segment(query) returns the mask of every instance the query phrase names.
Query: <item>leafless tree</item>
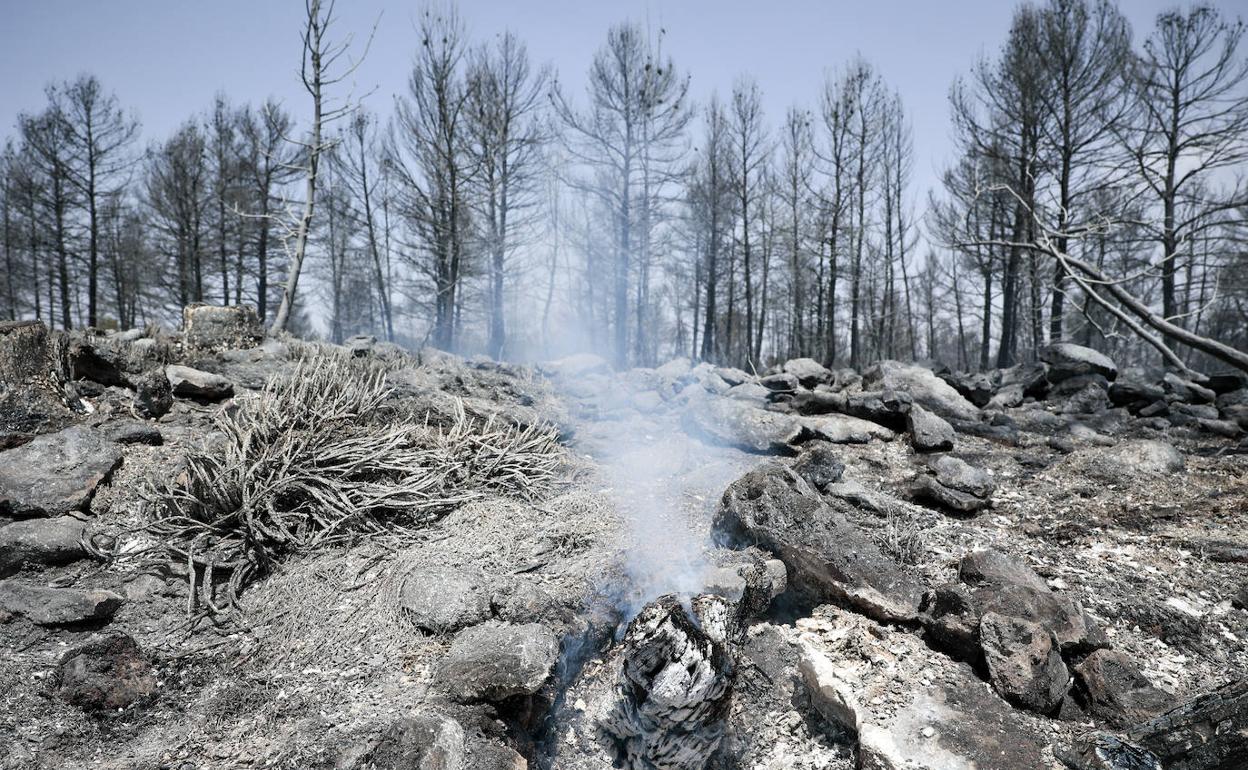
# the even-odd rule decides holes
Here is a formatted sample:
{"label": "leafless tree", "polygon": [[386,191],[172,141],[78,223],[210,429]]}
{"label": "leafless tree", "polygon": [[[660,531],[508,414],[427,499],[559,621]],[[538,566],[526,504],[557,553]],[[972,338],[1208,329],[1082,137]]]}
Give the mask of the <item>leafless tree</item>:
{"label": "leafless tree", "polygon": [[350,58],[351,36],[335,42],[329,32],[334,20],[334,0],[305,0],[305,19],[302,37],[303,47],[301,82],[312,100],[313,114],[308,137],[294,142],[300,149],[299,155],[305,186],[302,208],[287,239],[289,262],[282,300],[272,327],[274,331],[281,332],[286,328],[294,303],[314,212],[316,188],[322,155],[333,147],[334,140],[326,137],[326,127],[334,122],[350,115],[357,107],[350,97],[336,102],[331,101],[327,91],[352,76],[364,56],[352,62]]}
{"label": "leafless tree", "polygon": [[134,161],[130,152],[138,133],[138,121],[124,114],[115,95],[106,93],[98,79],[90,75],[85,75],[72,82],[51,90],[50,95],[56,113],[64,123],[65,136],[69,146],[70,162],[66,164],[67,178],[76,190],[75,197],[86,210],[87,248],[87,326],[96,326],[98,321],[99,267],[102,201],[115,194],[126,179],[126,171]]}
{"label": "leafless tree", "polygon": [[611,27],[605,46],[598,51],[591,66],[587,91],[589,105],[585,112],[575,109],[556,81],[551,93],[555,111],[567,129],[569,153],[587,172],[571,181],[577,188],[600,198],[610,218],[614,244],[612,273],[614,358],[619,368],[628,364],[630,272],[636,262],[647,265],[652,209],[662,183],[671,179],[678,167],[673,149],[679,145],[690,116],[685,103],[689,80],[677,74],[672,60],[656,53],[642,28],[631,23]]}
{"label": "leafless tree", "polygon": [[1222,227],[1243,227],[1248,196],[1241,173],[1229,188],[1223,183],[1248,162],[1248,57],[1242,56],[1239,48],[1244,32],[1243,22],[1228,22],[1211,6],[1199,5],[1187,11],[1170,11],[1160,15],[1130,76],[1139,109],[1131,123],[1123,128],[1120,134],[1130,154],[1150,210],[1145,226],[1160,248],[1162,316],[1177,327],[1186,325],[1178,300],[1177,286],[1185,246]]}
{"label": "leafless tree", "polygon": [[468,147],[469,91],[463,72],[466,49],[464,26],[454,9],[441,14],[427,9],[421,17],[419,34],[421,38],[406,95],[396,99],[395,122],[388,141],[387,160],[400,187],[404,213],[416,236],[416,268],[431,282],[434,308],[433,341],[438,348],[454,350],[458,304],[470,226],[469,185],[477,168]]}
{"label": "leafless tree", "polygon": [[474,51],[468,70],[468,89],[471,96],[468,114],[472,151],[478,171],[474,179],[478,209],[484,224],[486,249],[489,262],[489,336],[487,348],[491,356],[502,359],[507,343],[504,290],[510,253],[517,244],[519,231],[532,222],[537,198],[538,170],[545,138],[540,115],[548,75],[545,69],[533,71],[525,45],[510,33],[504,33],[493,46],[484,46]]}

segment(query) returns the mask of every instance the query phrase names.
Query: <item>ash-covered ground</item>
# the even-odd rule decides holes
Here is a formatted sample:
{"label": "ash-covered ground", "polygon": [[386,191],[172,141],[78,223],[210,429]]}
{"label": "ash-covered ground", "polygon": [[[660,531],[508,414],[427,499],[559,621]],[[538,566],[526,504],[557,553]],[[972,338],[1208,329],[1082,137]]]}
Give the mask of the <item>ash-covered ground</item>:
{"label": "ash-covered ground", "polygon": [[340,346],[263,338],[245,313],[201,307],[178,334],[156,330],[62,337],[31,324],[0,327],[0,646],[0,768],[899,768],[1238,768],[1248,754],[1248,460],[1240,432],[1248,422],[1248,390],[1237,376],[1192,383],[1167,372],[1126,369],[1083,347],[1055,346],[1036,363],[978,376],[886,361],[859,373],[791,360],[760,376],[678,359],[656,369],[614,372],[598,357],[577,356],[530,368],[401,349],[365,338]]}

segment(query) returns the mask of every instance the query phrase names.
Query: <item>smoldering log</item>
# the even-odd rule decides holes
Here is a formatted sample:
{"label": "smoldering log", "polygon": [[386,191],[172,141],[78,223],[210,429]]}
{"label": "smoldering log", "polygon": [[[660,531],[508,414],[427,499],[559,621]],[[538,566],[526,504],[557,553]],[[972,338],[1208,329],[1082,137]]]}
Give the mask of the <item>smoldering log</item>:
{"label": "smoldering log", "polygon": [[724,733],[724,719],[730,705],[735,669],[727,642],[731,635],[736,613],[722,598],[704,594],[694,599],[691,606],[696,617],[691,617],[675,595],[666,595],[649,603],[629,625],[623,640],[622,668],[616,688],[617,704],[599,726],[616,747],[617,761],[634,770],[703,770],[717,751]]}

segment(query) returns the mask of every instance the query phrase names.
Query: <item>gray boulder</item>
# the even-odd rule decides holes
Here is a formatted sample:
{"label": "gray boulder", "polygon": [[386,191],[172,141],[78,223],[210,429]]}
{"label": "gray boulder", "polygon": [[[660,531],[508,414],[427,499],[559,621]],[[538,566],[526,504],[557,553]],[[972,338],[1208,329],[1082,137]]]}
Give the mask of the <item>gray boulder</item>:
{"label": "gray boulder", "polygon": [[738,385],[733,385],[723,392],[724,397],[750,401],[761,402],[765,401],[772,391],[754,382],[746,382]]}
{"label": "gray boulder", "polygon": [[714,521],[716,530],[741,543],[757,545],[777,556],[787,566],[793,585],[818,600],[831,600],[854,608],[870,617],[889,622],[915,621],[923,588],[916,577],[891,557],[883,553],[872,537],[848,520],[844,512],[824,501],[803,479],[787,467],[775,462],[763,465],[737,480],[725,492]]}
{"label": "gray boulder", "polygon": [[202,350],[218,350],[230,348],[246,348],[253,347],[264,339],[264,329],[254,309],[250,305],[224,306],[201,304],[192,304],[183,309],[183,336],[187,347]]}
{"label": "gray boulder", "polygon": [[817,714],[855,738],[856,768],[880,770],[1056,770],[1049,748],[1053,739],[1048,726],[1013,709],[978,678],[970,666],[952,660],[928,648],[916,635],[878,626],[850,612],[819,619],[832,627],[826,632],[803,633],[798,646],[798,671],[805,693]]}
{"label": "gray boulder", "polygon": [[69,346],[67,352],[71,377],[76,380],[86,379],[107,386],[125,386],[129,384],[119,356],[115,352],[82,339],[75,339]]}
{"label": "gray boulder", "polygon": [[467,768],[467,750],[465,730],[455,719],[437,714],[420,712],[397,719],[377,729],[369,730],[354,740],[339,741],[333,766],[337,770],[459,770]]}
{"label": "gray boulder", "polygon": [[1156,402],[1164,401],[1166,392],[1159,383],[1159,377],[1145,369],[1137,367],[1130,367],[1123,370],[1109,387],[1108,394],[1112,405],[1126,407],[1134,414]]}
{"label": "gray boulder", "polygon": [[955,439],[955,431],[947,421],[918,405],[913,405],[906,416],[907,426],[914,450],[922,452],[953,450]]}
{"label": "gray boulder", "polygon": [[51,353],[48,330],[41,321],[0,321],[0,449],[19,445],[37,434],[58,430],[76,419],[75,410],[81,407],[79,400],[68,391],[54,374],[60,366]]}
{"label": "gray boulder", "polygon": [[849,393],[839,393],[822,390],[814,392],[796,394],[790,403],[794,411],[809,415],[838,413],[872,421],[896,431],[906,430],[906,417],[914,401],[908,393],[890,390]]}
{"label": "gray boulder", "polygon": [[0,609],[25,617],[36,625],[62,625],[91,622],[109,621],[124,602],[123,597],[110,591],[98,589],[54,588],[21,584],[12,579],[0,581]]}
{"label": "gray boulder", "polygon": [[996,389],[992,377],[985,373],[952,372],[946,371],[937,374],[941,378],[977,407],[985,407],[995,395]]}
{"label": "gray boulder", "polygon": [[223,376],[180,365],[170,365],[165,368],[165,373],[171,385],[174,396],[206,401],[216,401],[231,397],[234,392],[233,382]]}
{"label": "gray boulder", "polygon": [[689,376],[693,366],[692,361],[686,357],[677,357],[655,368],[656,374],[667,379],[675,380],[679,380]]}
{"label": "gray boulder", "polygon": [[84,522],[69,516],[47,519],[34,519],[12,523],[0,528],[0,577],[8,577],[29,566],[46,566],[67,564],[86,556],[81,540],[85,526]]}
{"label": "gray boulder", "polygon": [[796,417],[762,409],[747,401],[713,396],[702,396],[691,400],[682,417],[686,431],[710,443],[737,447],[754,452],[785,452],[803,436],[803,425]]}
{"label": "gray boulder", "polygon": [[986,472],[970,465],[961,459],[947,455],[941,455],[927,464],[929,472],[917,476],[911,489],[911,498],[917,501],[931,503],[961,513],[974,513],[992,505],[992,494],[995,489],[995,484]]}
{"label": "gray boulder", "polygon": [[595,354],[581,353],[542,363],[538,366],[539,370],[550,376],[567,380],[575,380],[594,375],[605,375],[611,373],[611,367],[608,361],[604,358]]}
{"label": "gray boulder", "polygon": [[982,549],[965,556],[960,563],[959,578],[969,588],[976,613],[981,617],[990,612],[1009,617],[1019,617],[1039,624],[1052,632],[1063,653],[1077,654],[1108,646],[1103,631],[1075,600],[1051,590],[1045,581],[1024,563],[999,551]]}
{"label": "gray boulder", "polygon": [[812,389],[820,384],[832,383],[834,376],[831,371],[811,358],[797,358],[786,361],[782,368],[783,372],[797,377],[800,384],[804,387]]}
{"label": "gray boulder", "polygon": [[462,569],[433,568],[410,573],[403,581],[399,596],[399,605],[403,615],[421,630],[430,633],[450,633],[485,620],[490,614],[489,592],[482,587],[483,578],[479,575],[473,575]]}
{"label": "gray boulder", "polygon": [[815,439],[835,444],[862,444],[869,443],[874,439],[891,442],[895,437],[895,433],[890,429],[872,421],[843,414],[825,414],[823,415],[801,416],[796,418],[800,427],[804,429],[805,435]]}
{"label": "gray boulder", "polygon": [[1058,411],[1063,414],[1097,414],[1109,408],[1111,404],[1108,394],[1109,381],[1099,374],[1089,374],[1070,377],[1055,384],[1048,394],[1049,401],[1055,401],[1059,404]]}
{"label": "gray boulder", "polygon": [[1042,348],[1039,352],[1039,358],[1048,365],[1048,380],[1052,383],[1057,383],[1072,377],[1093,374],[1099,375],[1112,382],[1117,376],[1118,369],[1115,363],[1107,356],[1093,349],[1071,343],[1057,343]]}
{"label": "gray boulder", "polygon": [[62,700],[88,711],[115,711],[154,698],[158,691],[157,681],[150,663],[137,643],[129,636],[119,631],[95,636],[63,654],[56,671],[56,693]]}
{"label": "gray boulder", "polygon": [[369,356],[373,351],[377,343],[377,339],[374,335],[360,334],[355,334],[343,341],[343,346],[351,356],[359,358]]}
{"label": "gray boulder", "polygon": [[979,409],[929,369],[919,365],[888,360],[877,363],[863,374],[863,387],[872,390],[890,390],[908,393],[914,402],[947,419],[959,419],[973,421],[979,419]]}
{"label": "gray boulder", "polygon": [[97,431],[80,425],[54,433],[38,436],[25,445],[0,453],[0,514],[14,517],[57,516],[76,510],[83,510],[94,494],[98,485],[106,481],[122,462],[122,452]]}
{"label": "gray boulder", "polygon": [[1167,401],[1194,404],[1207,404],[1215,402],[1217,395],[1213,390],[1190,380],[1174,372],[1166,372],[1162,378],[1161,384],[1166,394]]}
{"label": "gray boulder", "polygon": [[559,647],[557,639],[549,629],[539,624],[513,624],[491,621],[460,631],[455,637],[448,653],[437,669],[434,680],[457,702],[500,701],[516,696],[535,694],[546,681],[558,657]]}
{"label": "gray boulder", "polygon": [[1081,450],[1071,457],[1083,463],[1090,474],[1099,479],[1109,481],[1120,481],[1142,477],[1171,475],[1184,471],[1185,459],[1182,453],[1169,443],[1153,440],[1132,440],[1122,442],[1112,447]]}

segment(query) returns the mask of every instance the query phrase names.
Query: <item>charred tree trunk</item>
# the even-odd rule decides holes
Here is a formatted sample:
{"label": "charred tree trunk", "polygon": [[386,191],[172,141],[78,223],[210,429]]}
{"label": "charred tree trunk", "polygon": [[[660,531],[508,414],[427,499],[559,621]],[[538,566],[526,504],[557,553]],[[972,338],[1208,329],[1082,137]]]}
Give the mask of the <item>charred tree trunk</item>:
{"label": "charred tree trunk", "polygon": [[625,637],[622,669],[617,686],[618,702],[599,727],[615,746],[617,761],[634,770],[703,770],[718,750],[724,733],[724,721],[730,706],[735,669],[726,644],[735,622],[724,600],[705,595],[694,598],[695,619],[690,617],[675,595],[665,595],[647,605],[629,625]]}

